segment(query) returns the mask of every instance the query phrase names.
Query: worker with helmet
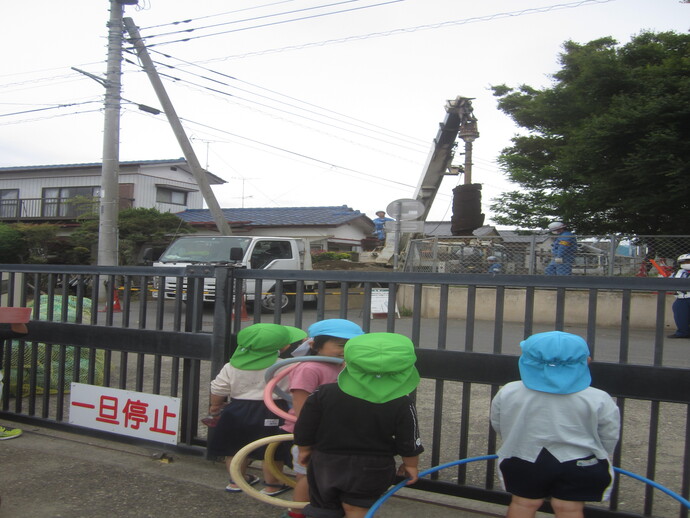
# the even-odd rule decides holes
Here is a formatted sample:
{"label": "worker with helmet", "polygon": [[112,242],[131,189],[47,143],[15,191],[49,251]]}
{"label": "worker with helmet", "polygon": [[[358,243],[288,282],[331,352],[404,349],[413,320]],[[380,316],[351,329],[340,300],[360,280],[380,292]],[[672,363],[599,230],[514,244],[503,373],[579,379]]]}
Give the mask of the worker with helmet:
{"label": "worker with helmet", "polygon": [[[676,291],[676,299],[672,305],[672,309],[675,323],[677,328],[676,332],[668,336],[668,338],[690,338],[690,291]],[[677,260],[678,266],[678,270],[671,276],[677,278],[686,278],[690,277],[690,253],[679,255]]]}
{"label": "worker with helmet", "polygon": [[494,274],[502,273],[502,265],[499,261],[498,257],[492,255],[487,257],[488,267],[488,273]]}
{"label": "worker with helmet", "polygon": [[562,221],[554,221],[547,226],[550,233],[556,236],[552,245],[552,257],[551,261],[547,266],[544,272],[547,275],[570,275],[572,272],[572,268],[577,250],[577,241],[575,235],[567,229],[567,227]]}

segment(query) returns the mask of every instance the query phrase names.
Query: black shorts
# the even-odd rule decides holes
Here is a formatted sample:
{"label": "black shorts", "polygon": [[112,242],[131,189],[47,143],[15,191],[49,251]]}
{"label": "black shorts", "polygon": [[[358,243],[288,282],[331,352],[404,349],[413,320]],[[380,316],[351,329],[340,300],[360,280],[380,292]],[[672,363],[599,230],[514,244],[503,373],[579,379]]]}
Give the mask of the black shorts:
{"label": "black shorts", "polygon": [[561,463],[550,453],[543,448],[538,457],[534,463],[515,457],[503,459],[500,463],[499,468],[506,490],[514,495],[531,499],[541,499],[547,497],[553,497],[563,500],[597,502],[607,499],[613,481],[612,470],[608,459],[598,459],[593,455],[585,458],[568,461]]}
{"label": "black shorts", "polygon": [[377,456],[342,455],[313,451],[307,473],[309,485],[310,503],[303,511],[307,516],[317,518],[339,518],[344,516],[342,503],[364,508],[369,508],[387,491],[394,479],[396,470],[394,457]]}

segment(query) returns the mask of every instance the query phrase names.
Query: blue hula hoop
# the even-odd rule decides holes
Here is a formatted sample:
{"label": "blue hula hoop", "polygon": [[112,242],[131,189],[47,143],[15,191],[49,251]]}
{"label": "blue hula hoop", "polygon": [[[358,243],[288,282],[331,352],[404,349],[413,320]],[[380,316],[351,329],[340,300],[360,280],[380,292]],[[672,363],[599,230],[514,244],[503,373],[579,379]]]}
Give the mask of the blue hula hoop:
{"label": "blue hula hoop", "polygon": [[[614,471],[640,481],[644,482],[674,498],[687,508],[690,508],[690,501],[667,488],[649,479],[617,467],[613,467]],[[446,468],[478,461],[497,459],[497,454],[489,455],[467,458],[454,461],[430,468],[419,473],[420,478]],[[394,494],[405,486],[408,479],[406,479],[391,488],[374,503],[365,516],[365,518],[372,518],[377,510]]]}

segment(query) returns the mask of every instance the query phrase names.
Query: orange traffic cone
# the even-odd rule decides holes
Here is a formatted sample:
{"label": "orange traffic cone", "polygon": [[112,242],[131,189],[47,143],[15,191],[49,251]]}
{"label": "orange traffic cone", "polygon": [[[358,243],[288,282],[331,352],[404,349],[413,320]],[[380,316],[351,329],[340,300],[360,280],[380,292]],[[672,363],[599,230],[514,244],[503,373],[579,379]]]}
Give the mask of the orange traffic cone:
{"label": "orange traffic cone", "polygon": [[[112,312],[121,312],[122,310],[117,290],[116,289],[113,293],[112,310]],[[98,311],[100,312],[107,312],[109,303],[108,305],[107,301],[105,307],[101,310]]]}
{"label": "orange traffic cone", "polygon": [[[249,317],[247,312],[245,300],[245,296],[243,294],[242,299],[240,304],[241,308],[240,311],[240,315],[241,321],[248,321]],[[234,320],[235,315],[234,304],[231,316]]]}
{"label": "orange traffic cone", "polygon": [[114,292],[113,308],[113,312],[121,312],[122,310],[120,303],[118,292],[116,289]]}

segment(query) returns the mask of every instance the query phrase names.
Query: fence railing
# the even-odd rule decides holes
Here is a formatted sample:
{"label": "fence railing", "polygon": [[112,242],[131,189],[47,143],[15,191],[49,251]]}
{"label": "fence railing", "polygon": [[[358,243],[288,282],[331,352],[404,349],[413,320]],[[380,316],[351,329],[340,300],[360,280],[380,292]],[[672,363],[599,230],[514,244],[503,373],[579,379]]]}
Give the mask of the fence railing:
{"label": "fence railing", "polygon": [[[236,270],[228,267],[160,268],[58,268],[3,265],[0,269],[4,305],[34,305],[31,335],[24,341],[7,342],[2,356],[6,390],[1,402],[1,413],[18,420],[35,421],[70,428],[66,418],[69,396],[64,384],[70,380],[182,397],[184,410],[180,444],[199,451],[205,444],[206,430],[200,423],[208,404],[208,384],[230,354],[234,334],[242,327],[261,320],[304,327],[324,318],[347,318],[360,323],[366,332],[387,331],[408,335],[418,347],[418,367],[423,379],[415,394],[426,451],[421,468],[496,451],[497,439],[487,419],[490,401],[501,385],[518,378],[519,341],[535,332],[564,329],[584,337],[591,347],[593,385],[614,395],[622,413],[622,434],[613,464],[652,479],[687,498],[690,490],[690,361],[685,340],[666,340],[673,291],[690,289],[688,279],[654,278],[418,273],[393,272]],[[688,516],[676,502],[630,479],[620,479],[610,503],[588,506],[588,517]],[[420,483],[420,489],[505,504],[509,497],[499,488],[494,461],[442,472]],[[255,290],[275,279],[275,298],[293,297],[294,312],[265,314],[258,304],[246,314],[239,307],[246,281],[255,280]],[[164,277],[177,277],[179,289],[172,300],[153,295]],[[215,277],[217,300],[211,308],[201,303],[204,277]],[[652,314],[647,324],[636,315]],[[316,302],[304,301],[310,294],[317,294]],[[517,311],[520,319],[506,318]]]}
{"label": "fence railing", "polygon": [[[428,238],[411,241],[405,261],[405,272],[533,274],[544,274],[552,258],[551,245],[557,237],[549,234],[517,235],[510,234],[498,236],[466,237],[453,236]],[[602,276],[663,276],[673,270],[676,258],[681,254],[690,253],[690,236],[626,236],[614,235],[604,236],[584,235],[576,237],[577,249],[566,262],[570,264],[571,275]]]}

